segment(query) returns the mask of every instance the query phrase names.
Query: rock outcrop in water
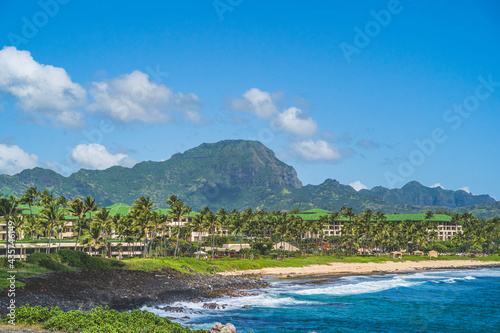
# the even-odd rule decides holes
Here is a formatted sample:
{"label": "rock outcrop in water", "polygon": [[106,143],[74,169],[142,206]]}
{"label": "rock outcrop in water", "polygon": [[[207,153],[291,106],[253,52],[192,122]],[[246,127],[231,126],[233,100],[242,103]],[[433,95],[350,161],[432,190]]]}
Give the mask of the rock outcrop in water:
{"label": "rock outcrop in water", "polygon": [[217,323],[209,332],[210,333],[236,333],[236,329],[235,326],[230,323],[225,324],[227,325],[222,325],[221,323]]}

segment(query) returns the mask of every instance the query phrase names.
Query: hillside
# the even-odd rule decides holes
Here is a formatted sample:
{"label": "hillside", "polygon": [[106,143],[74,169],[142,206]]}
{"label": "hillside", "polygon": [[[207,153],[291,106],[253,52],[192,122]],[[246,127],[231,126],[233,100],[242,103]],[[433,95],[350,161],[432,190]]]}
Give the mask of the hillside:
{"label": "hillside", "polygon": [[451,208],[455,208],[480,204],[491,204],[497,201],[488,195],[473,195],[461,190],[456,191],[446,190],[440,187],[430,188],[423,185],[416,181],[412,181],[403,186],[401,189],[389,189],[379,186],[369,190],[361,190],[359,194],[372,197],[378,197],[395,204],[404,204],[430,206],[439,206]]}
{"label": "hillside", "polygon": [[312,185],[302,186],[294,168],[277,159],[273,151],[256,141],[236,140],[227,140],[214,143],[205,143],[192,149],[173,155],[170,159],[160,162],[141,162],[130,168],[115,166],[105,170],[88,170],[82,169],[68,177],[64,177],[53,171],[40,168],[25,170],[14,176],[0,175],[0,193],[7,195],[13,194],[19,197],[30,187],[34,186],[41,190],[47,189],[58,196],[63,195],[67,198],[82,197],[91,195],[100,203],[107,206],[117,203],[124,203],[130,205],[140,196],[149,196],[155,203],[155,208],[164,208],[170,194],[177,194],[196,211],[204,207],[234,209],[259,208],[269,210],[280,210],[298,207],[302,209],[319,208],[330,210],[338,210],[341,206],[352,207],[357,213],[366,209],[381,210],[387,213],[420,213],[430,209],[434,210],[439,209],[459,212],[473,209],[477,216],[490,217],[500,215],[499,203],[487,195],[476,196],[462,191],[454,191],[426,187],[416,182],[411,182],[399,189],[388,189],[381,187],[356,192],[351,186],[340,184],[337,180],[328,179],[320,185]]}
{"label": "hillside", "polygon": [[64,177],[52,171],[39,168],[24,171],[14,176],[0,175],[0,193],[19,196],[32,186],[53,191],[55,195],[63,195],[68,198],[90,195],[105,205],[121,202],[131,205],[139,196],[150,196],[159,207],[164,207],[169,194],[177,194],[195,208],[223,206],[236,208],[251,205],[258,205],[259,200],[269,192],[284,187],[294,189],[302,187],[295,170],[276,158],[274,152],[257,141],[227,140],[211,144],[203,144],[197,147],[174,155],[164,162],[141,162],[130,168],[115,166],[105,170],[88,170],[82,169],[68,177]]}

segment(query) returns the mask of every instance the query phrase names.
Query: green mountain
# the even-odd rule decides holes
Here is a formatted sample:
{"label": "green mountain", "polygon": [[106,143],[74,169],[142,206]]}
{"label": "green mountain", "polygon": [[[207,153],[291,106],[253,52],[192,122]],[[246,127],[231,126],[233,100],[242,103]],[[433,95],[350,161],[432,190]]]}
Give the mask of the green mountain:
{"label": "green mountain", "polygon": [[455,208],[480,204],[492,204],[497,201],[488,195],[473,195],[461,190],[456,191],[446,190],[440,187],[432,188],[424,186],[416,181],[411,181],[405,185],[400,189],[389,189],[379,186],[369,190],[360,190],[360,194],[371,197],[378,197],[384,199],[385,201],[397,204],[406,204],[428,206],[438,206],[450,208]]}
{"label": "green mountain", "polygon": [[130,168],[117,166],[104,170],[88,170],[82,169],[68,177],[64,177],[53,171],[40,168],[25,170],[13,176],[0,175],[0,193],[8,195],[13,194],[19,197],[30,187],[34,186],[41,190],[47,189],[58,196],[63,195],[67,198],[82,197],[91,195],[99,202],[106,206],[118,203],[132,204],[139,196],[149,196],[154,201],[157,208],[165,208],[168,197],[172,194],[177,194],[196,211],[206,206],[212,209],[223,207],[230,209],[260,208],[270,210],[291,209],[298,206],[302,209],[319,208],[330,210],[338,210],[341,206],[352,207],[357,213],[366,209],[381,210],[387,213],[421,213],[428,209],[467,210],[469,206],[482,216],[500,216],[499,203],[489,196],[475,196],[462,191],[449,191],[438,188],[428,188],[416,182],[410,182],[402,188],[390,190],[382,187],[357,192],[351,187],[330,179],[319,185],[302,186],[294,168],[277,159],[273,151],[256,141],[236,140],[226,140],[215,143],[205,143],[197,147],[175,155],[163,162],[141,162]]}
{"label": "green mountain", "polygon": [[131,205],[139,196],[149,196],[155,201],[158,207],[164,207],[167,199],[171,194],[177,194],[194,208],[199,209],[205,206],[214,207],[241,207],[258,206],[261,198],[265,198],[267,193],[284,188],[296,189],[303,186],[294,169],[277,159],[273,151],[256,141],[228,140],[210,144],[203,144],[195,148],[174,155],[168,160],[161,162],[141,162],[130,168],[115,166],[105,170],[88,170],[82,169],[68,177],[64,177],[52,171],[39,168],[24,171],[14,176],[0,175],[0,193],[21,196],[29,187],[34,186],[51,191],[56,195],[63,195],[68,198],[90,195],[105,205],[121,202]]}

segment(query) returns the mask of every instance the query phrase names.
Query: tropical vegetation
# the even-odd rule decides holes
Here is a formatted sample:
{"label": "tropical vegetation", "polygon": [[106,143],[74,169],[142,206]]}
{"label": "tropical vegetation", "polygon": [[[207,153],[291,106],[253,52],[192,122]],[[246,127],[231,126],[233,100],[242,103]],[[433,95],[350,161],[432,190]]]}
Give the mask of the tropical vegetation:
{"label": "tropical vegetation", "polygon": [[[367,209],[359,215],[350,208],[343,207],[337,212],[318,210],[301,211],[297,208],[291,211],[235,210],[229,212],[222,208],[215,212],[206,207],[196,213],[176,195],[171,195],[166,203],[170,208],[153,210],[154,202],[148,197],[139,197],[131,208],[122,204],[104,208],[90,196],[83,199],[76,198],[70,201],[62,197],[55,197],[47,191],[40,192],[35,188],[29,188],[21,198],[0,198],[0,216],[15,223],[19,244],[38,240],[47,242],[45,252],[50,254],[52,242],[57,242],[59,250],[65,233],[72,229],[71,238],[83,247],[89,255],[111,256],[113,241],[115,249],[128,244],[129,251],[133,244],[141,242],[142,258],[178,257],[186,253],[199,255],[201,246],[210,247],[212,258],[216,257],[216,248],[224,243],[250,243],[250,249],[240,248],[239,255],[245,258],[273,254],[285,257],[285,242],[301,250],[295,255],[323,254],[353,255],[359,252],[382,253],[399,250],[413,251],[435,249],[446,252],[452,248],[453,252],[493,254],[498,253],[498,243],[500,236],[500,219],[496,217],[488,220],[476,218],[471,213],[439,215],[431,211],[418,215],[387,215]],[[438,241],[438,221],[444,221],[461,228],[444,248]],[[194,231],[201,238],[194,242],[188,239]],[[335,236],[327,231],[337,229],[339,220],[343,224]],[[279,244],[278,249],[272,249],[272,244]]]}
{"label": "tropical vegetation", "polygon": [[[135,310],[128,312],[118,312],[107,307],[103,308],[101,307],[95,308],[88,312],[82,312],[76,310],[65,312],[56,307],[49,308],[37,306],[32,307],[27,305],[15,309],[16,325],[38,325],[42,328],[52,331],[77,332],[84,333],[116,333],[129,332],[133,333],[148,332],[171,333],[187,333],[192,332],[203,333],[207,330],[193,330],[173,322],[166,318],[160,317],[147,311]],[[9,318],[5,318],[2,323],[8,324]]]}

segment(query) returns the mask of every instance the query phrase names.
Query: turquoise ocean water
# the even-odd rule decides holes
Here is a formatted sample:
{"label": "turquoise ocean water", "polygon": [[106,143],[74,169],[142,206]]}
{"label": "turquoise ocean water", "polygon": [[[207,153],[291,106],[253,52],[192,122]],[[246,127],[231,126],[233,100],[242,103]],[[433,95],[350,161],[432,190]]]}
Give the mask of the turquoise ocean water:
{"label": "turquoise ocean water", "polygon": [[373,332],[500,332],[500,269],[482,269],[474,270],[427,271],[401,275],[357,276],[316,280],[270,281],[272,286],[264,290],[251,291],[252,296],[236,297],[225,297],[213,300],[220,306],[225,305],[224,310],[210,310],[203,308],[203,303],[180,302],[168,305],[183,308],[183,313],[165,311],[158,308],[143,308],[159,315],[169,317],[175,321],[196,328],[210,328],[217,322],[232,322],[237,328],[237,332]]}

